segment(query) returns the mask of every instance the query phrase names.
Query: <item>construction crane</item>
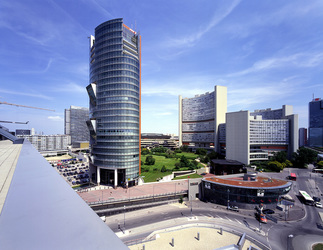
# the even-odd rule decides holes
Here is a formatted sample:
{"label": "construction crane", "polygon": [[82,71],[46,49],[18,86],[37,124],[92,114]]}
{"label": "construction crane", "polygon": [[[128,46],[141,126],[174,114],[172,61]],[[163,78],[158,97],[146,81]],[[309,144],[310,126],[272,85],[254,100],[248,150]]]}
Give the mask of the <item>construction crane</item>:
{"label": "construction crane", "polygon": [[0,123],[8,123],[21,124],[28,124],[29,122],[30,121],[25,122],[21,122],[9,121],[0,121]]}
{"label": "construction crane", "polygon": [[4,102],[0,102],[0,104],[2,104],[14,106],[28,108],[37,109],[51,111],[55,112],[55,110],[48,109],[36,107],[29,106],[16,104]]}

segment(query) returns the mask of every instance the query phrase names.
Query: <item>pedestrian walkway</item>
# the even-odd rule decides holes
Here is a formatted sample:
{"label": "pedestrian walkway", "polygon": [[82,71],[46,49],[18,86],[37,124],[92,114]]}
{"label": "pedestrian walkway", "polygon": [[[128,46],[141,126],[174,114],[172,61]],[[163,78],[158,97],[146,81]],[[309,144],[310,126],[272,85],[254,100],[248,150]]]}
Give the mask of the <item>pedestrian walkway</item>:
{"label": "pedestrian walkway", "polygon": [[[202,250],[213,249],[233,245],[237,246],[241,236],[222,230],[222,234],[219,229],[203,227],[194,227],[192,224],[192,227],[188,227],[184,229],[175,228],[171,228],[166,231],[160,231],[154,234],[154,240],[144,242],[139,244],[127,246],[131,249],[143,249],[144,244],[146,250],[151,249],[192,249],[204,249]],[[249,249],[249,246],[255,247],[259,249],[259,247],[248,240],[246,240],[243,245],[243,249]],[[237,248],[231,248],[234,249],[239,249]]]}
{"label": "pedestrian walkway", "polygon": [[116,189],[112,188],[107,188],[97,187],[97,190],[89,190],[85,192],[79,192],[79,194],[83,200],[84,200],[88,203],[104,201],[120,200],[136,198],[137,197],[151,196],[164,194],[171,193],[179,193],[188,190],[188,180],[179,180],[177,181],[166,182],[156,183],[149,183],[139,186],[135,186],[127,188],[117,187]]}

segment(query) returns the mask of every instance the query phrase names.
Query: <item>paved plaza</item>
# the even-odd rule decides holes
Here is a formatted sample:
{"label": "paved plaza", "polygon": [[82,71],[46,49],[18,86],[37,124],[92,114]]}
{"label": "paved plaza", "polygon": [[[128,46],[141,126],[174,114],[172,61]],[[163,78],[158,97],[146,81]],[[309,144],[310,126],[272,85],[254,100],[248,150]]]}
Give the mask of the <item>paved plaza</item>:
{"label": "paved plaza", "polygon": [[118,187],[115,189],[110,186],[99,186],[95,188],[97,190],[86,190],[83,192],[78,192],[82,199],[89,203],[92,202],[107,201],[123,199],[129,199],[137,197],[150,196],[159,195],[169,193],[177,193],[183,191],[188,191],[188,180],[179,180],[177,181],[167,182],[153,183],[149,183],[138,186],[129,187],[128,189],[120,187]]}

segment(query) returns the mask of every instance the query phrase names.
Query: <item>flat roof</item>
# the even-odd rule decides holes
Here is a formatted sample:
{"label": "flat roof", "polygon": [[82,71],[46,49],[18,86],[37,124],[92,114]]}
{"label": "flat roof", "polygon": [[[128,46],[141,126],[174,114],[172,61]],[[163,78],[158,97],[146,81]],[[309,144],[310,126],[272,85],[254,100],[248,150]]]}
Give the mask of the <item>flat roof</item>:
{"label": "flat roof", "polygon": [[240,162],[235,160],[219,159],[213,159],[212,162],[216,164],[231,165],[235,166],[236,165],[244,165],[244,164]]}
{"label": "flat roof", "polygon": [[2,249],[105,249],[109,248],[114,249],[129,249],[115,234],[80,197],[32,145],[28,140],[24,140],[23,144],[11,144],[6,141],[0,141],[0,149],[7,147],[12,148],[12,151],[0,151],[2,160],[0,170],[11,162],[11,181],[8,177],[5,183],[2,179],[0,185],[6,183],[10,186],[5,189],[2,187],[1,194],[6,193],[0,217],[0,240]]}
{"label": "flat roof", "polygon": [[256,176],[256,180],[243,180],[244,174],[234,174],[232,175],[217,176],[211,177],[205,177],[203,180],[208,182],[215,183],[222,185],[238,187],[243,188],[275,188],[287,186],[291,185],[291,182],[283,180],[270,178],[261,176]]}

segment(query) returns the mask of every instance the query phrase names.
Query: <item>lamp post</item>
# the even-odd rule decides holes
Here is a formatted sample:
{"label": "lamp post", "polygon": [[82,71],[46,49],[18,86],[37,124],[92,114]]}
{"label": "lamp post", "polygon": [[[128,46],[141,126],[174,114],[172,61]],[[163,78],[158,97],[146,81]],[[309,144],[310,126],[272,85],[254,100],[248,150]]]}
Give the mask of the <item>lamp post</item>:
{"label": "lamp post", "polygon": [[228,196],[227,205],[227,209],[229,209],[229,204],[230,200],[229,199],[230,189],[227,189]]}
{"label": "lamp post", "polygon": [[191,218],[192,216],[192,196],[190,196],[191,200]]}
{"label": "lamp post", "polygon": [[125,229],[125,216],[126,206],[124,204],[124,231]]}
{"label": "lamp post", "polygon": [[291,241],[292,243],[292,238],[294,237],[291,233],[289,236],[288,234],[287,243],[287,250],[291,250],[292,249],[291,244],[292,246]]}

